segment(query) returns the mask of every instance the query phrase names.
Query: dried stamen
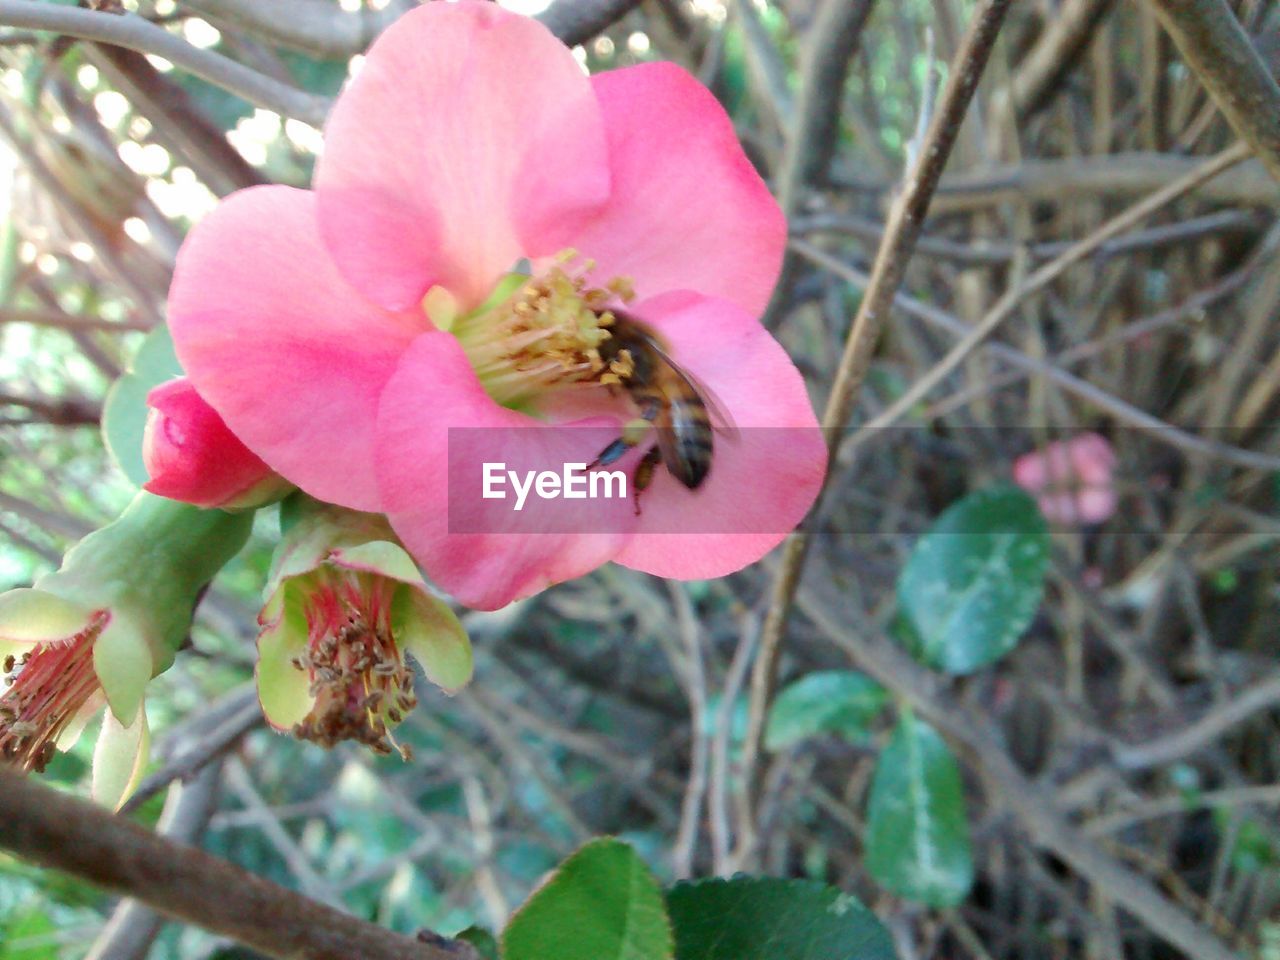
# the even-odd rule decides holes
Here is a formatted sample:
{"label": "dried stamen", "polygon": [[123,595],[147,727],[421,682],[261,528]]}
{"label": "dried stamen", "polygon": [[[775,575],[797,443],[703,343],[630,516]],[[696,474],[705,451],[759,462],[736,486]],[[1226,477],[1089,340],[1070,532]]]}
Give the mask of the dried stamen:
{"label": "dried stamen", "polygon": [[308,672],[314,705],[306,717],[292,729],[295,736],[330,747],[344,740],[355,740],[384,755],[395,751],[408,760],[409,748],[396,743],[389,730],[417,703],[413,690],[413,672],[404,660],[390,629],[390,611],[396,582],[356,572],[327,573],[318,574],[321,583],[312,591],[306,614],[310,632],[306,649],[292,660],[294,668]]}
{"label": "dried stamen", "polygon": [[0,761],[41,773],[53,756],[57,739],[101,687],[93,666],[93,644],[109,621],[110,613],[103,609],[94,614],[85,629],[67,639],[38,644],[20,656],[6,656],[3,663],[4,688],[0,695]]}

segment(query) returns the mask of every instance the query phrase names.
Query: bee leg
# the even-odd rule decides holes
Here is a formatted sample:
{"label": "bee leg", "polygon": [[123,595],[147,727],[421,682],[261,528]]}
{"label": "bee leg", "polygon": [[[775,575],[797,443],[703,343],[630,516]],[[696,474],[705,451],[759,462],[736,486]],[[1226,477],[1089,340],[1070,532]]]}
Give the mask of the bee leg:
{"label": "bee leg", "polygon": [[633,491],[634,511],[636,516],[641,516],[640,495],[651,483],[656,467],[661,460],[661,454],[659,448],[655,445],[645,455],[636,466],[633,476]]}
{"label": "bee leg", "polygon": [[585,469],[589,471],[602,466],[606,466],[619,460],[634,444],[627,443],[625,437],[619,437],[605,448]]}
{"label": "bee leg", "polygon": [[597,467],[611,464],[622,458],[629,450],[643,442],[653,428],[653,419],[657,414],[658,407],[654,405],[651,411],[648,405],[644,411],[645,415],[641,418],[630,422],[623,427],[622,435],[606,447],[585,469],[589,471]]}

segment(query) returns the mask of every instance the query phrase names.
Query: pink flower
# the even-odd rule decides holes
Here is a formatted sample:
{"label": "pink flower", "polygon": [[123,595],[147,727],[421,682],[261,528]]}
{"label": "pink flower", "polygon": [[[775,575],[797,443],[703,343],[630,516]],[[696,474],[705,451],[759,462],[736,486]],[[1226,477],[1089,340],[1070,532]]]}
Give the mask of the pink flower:
{"label": "pink flower", "polygon": [[143,437],[143,457],[150,479],[143,487],[150,493],[202,507],[243,508],[259,506],[281,497],[291,487],[238,440],[215,410],[201,398],[187,378],[178,378],[154,388],[146,398],[150,409]]}
{"label": "pink flower", "polygon": [[[802,379],[787,355],[757,321],[777,276],[786,236],[782,214],[736,141],[731,122],[709,93],[675,65],[654,62],[587,78],[568,50],[537,23],[477,0],[427,4],[404,16],[378,39],[330,117],[312,192],[271,185],[235,193],[191,233],[180,254],[170,294],[170,319],[179,358],[195,385],[240,439],[277,472],[319,500],[386,515],[400,538],[435,582],[472,607],[495,608],[611,561],[666,577],[707,578],[728,574],[760,558],[803,518],[823,480],[826,453]],[[621,307],[657,332],[672,359],[716,394],[744,439],[718,443],[709,478],[692,492],[660,468],[637,516],[631,513],[602,529],[533,534],[450,531],[449,427],[501,428],[508,437],[548,424],[609,424],[614,437],[637,414],[597,351]],[[571,451],[560,430],[547,450],[587,462],[600,452],[593,430]],[[769,455],[750,429],[791,427],[785,456]],[[522,261],[531,276],[511,278]]]}
{"label": "pink flower", "polygon": [[1084,433],[1069,440],[1050,443],[1042,450],[1023,455],[1016,460],[1013,468],[1014,482],[1035,496],[1045,517],[1052,522],[1067,525],[1103,522],[1114,513],[1119,498],[1112,477],[1116,458],[1109,442],[1097,433]]}

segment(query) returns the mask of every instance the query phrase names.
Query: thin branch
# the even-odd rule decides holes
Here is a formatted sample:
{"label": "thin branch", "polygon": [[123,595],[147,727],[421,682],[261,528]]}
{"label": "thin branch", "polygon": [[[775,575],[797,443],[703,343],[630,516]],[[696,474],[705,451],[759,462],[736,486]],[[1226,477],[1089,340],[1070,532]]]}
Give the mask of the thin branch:
{"label": "thin branch", "polygon": [[[1228,233],[1254,233],[1266,226],[1271,220],[1259,211],[1227,209],[1131,233],[1103,244],[1096,252],[1096,258],[1101,259],[1164,246],[1219,238]],[[1046,260],[1059,255],[1072,246],[1069,241],[1052,240],[1028,245],[992,241],[978,236],[961,240],[922,234],[917,245],[917,253],[966,265],[1003,266],[1024,254],[1035,260]],[[886,227],[875,220],[857,215],[824,213],[802,218],[792,223],[793,237],[805,237],[816,234],[844,235],[879,242],[883,237]]]}
{"label": "thin branch", "polygon": [[107,890],[130,896],[175,919],[227,936],[269,957],[288,960],[304,957],[314,960],[478,960],[470,947],[459,943],[449,949],[408,938],[316,902],[199,849],[174,842],[96,806],[57,791],[5,769],[0,769],[0,847],[40,866],[69,873]]}
{"label": "thin branch", "polygon": [[[1200,158],[1155,152],[1138,152],[1095,156],[1074,156],[1063,159],[1027,159],[1017,164],[966,170],[943,177],[931,209],[937,216],[982,210],[1014,199],[1063,204],[1100,196],[1141,196],[1151,192],[1194,169],[1201,162]],[[1207,202],[1230,205],[1275,207],[1280,204],[1280,192],[1261,163],[1251,160],[1207,185],[1200,195]]]}
{"label": "thin branch", "polygon": [[559,39],[568,46],[574,46],[585,42],[620,20],[635,7],[639,6],[640,0],[557,0],[537,18]]}
{"label": "thin branch", "polygon": [[1142,744],[1114,746],[1112,752],[1117,764],[1125,770],[1140,770],[1174,763],[1214,742],[1232,728],[1257,713],[1273,708],[1280,703],[1280,672],[1236,694],[1232,698],[1187,727]]}
{"label": "thin branch", "polygon": [[9,309],[0,311],[0,324],[9,323],[23,323],[77,332],[103,332],[122,333],[136,331],[146,331],[152,329],[155,324],[146,320],[128,320],[114,321],[93,317],[71,315],[52,310]]}
{"label": "thin branch", "polygon": [[850,63],[875,0],[826,0],[817,12],[807,34],[795,128],[788,142],[778,177],[779,202],[788,219],[798,210],[802,192],[806,186],[825,180],[838,132],[842,97]]}
{"label": "thin branch", "polygon": [[[918,239],[934,193],[1010,5],[1010,0],[986,0],[980,3],[955,56],[938,109],[888,219],[885,238],[877,253],[871,283],[854,319],[822,420],[828,446],[833,453],[852,413],[873,352]],[[750,809],[758,784],[756,767],[763,737],[765,718],[775,687],[782,638],[808,546],[807,535],[797,533],[788,538],[781,567],[775,581],[770,609],[762,629],[760,649],[751,680],[748,728],[742,754],[743,781]],[[756,844],[752,810],[746,809],[741,826],[738,862]]]}
{"label": "thin branch", "polygon": [[348,11],[327,0],[273,0],[268,5],[256,0],[185,0],[184,6],[196,10],[216,23],[227,24],[240,31],[251,33],[269,43],[308,53],[320,58],[348,57],[364,51],[380,33],[404,12],[404,4],[390,4],[379,11],[363,5],[358,11]]}
{"label": "thin branch", "polygon": [[1196,74],[1237,134],[1250,145],[1276,181],[1280,182],[1280,88],[1226,0],[1147,0],[1184,59]]}
{"label": "thin branch", "polygon": [[[176,842],[197,845],[217,805],[217,796],[221,772],[220,764],[212,764],[189,784],[175,784],[171,787],[157,826],[158,833]],[[116,907],[85,960],[143,960],[163,925],[164,919],[148,907],[132,899],[126,899]]]}
{"label": "thin branch", "polygon": [[183,737],[184,749],[170,758],[162,768],[148,775],[122,808],[122,813],[132,812],[175,780],[188,780],[232,748],[241,738],[264,722],[255,687],[251,686],[246,690],[238,690],[227,697],[227,706],[235,704],[236,710],[220,723],[200,732],[199,736]]}
{"label": "thin branch", "polygon": [[1015,314],[1027,298],[1048,286],[1070,266],[1088,257],[1109,240],[1132,228],[1157,211],[1250,155],[1248,144],[1238,143],[1198,166],[1196,170],[1163,188],[1114,217],[1053,260],[1037,269],[1020,284],[1008,290],[992,307],[981,320],[969,330],[945,357],[919,378],[890,406],[861,427],[852,443],[859,443],[880,428],[890,425],[908,412],[975,350],[997,327]]}
{"label": "thin branch", "polygon": [[[777,179],[778,199],[784,215],[789,222],[800,208],[805,190],[810,185],[826,179],[839,130],[842,98],[851,60],[859,45],[859,41],[875,0],[826,0],[818,10],[806,38],[806,51],[801,69],[801,83],[794,126],[787,140]],[[764,318],[766,326],[773,326],[788,300],[796,278],[797,264],[794,255],[787,251],[780,275]],[[740,6],[749,8],[751,0],[745,0]]]}
{"label": "thin branch", "polygon": [[[1046,360],[1033,357],[1002,342],[985,342],[980,348],[1028,375],[1041,376],[1054,382],[1068,392],[1115,416],[1120,421],[1148,433],[1153,438],[1189,453],[1221,460],[1241,467],[1272,471],[1280,469],[1280,457],[1210,440],[1177,427],[1143,410]],[[974,328],[949,312],[899,292],[893,303],[905,313],[959,338],[971,334]],[[811,261],[859,287],[865,288],[871,283],[868,276],[803,241],[792,241],[793,245]],[[1231,291],[1215,288],[1205,292],[1205,297],[1183,307],[1174,308],[1174,312],[1199,309],[1196,304],[1209,303]],[[1167,323],[1167,313],[1147,318],[1158,323]],[[852,443],[861,443],[872,434],[861,434]],[[1058,360],[1067,361],[1074,358],[1069,350]],[[1248,276],[1242,270],[1240,280]]]}
{"label": "thin branch", "polygon": [[674,662],[673,667],[681,674],[688,698],[691,718],[691,733],[690,768],[681,808],[681,818],[672,853],[672,871],[676,879],[683,879],[692,875],[704,801],[707,792],[709,740],[706,728],[707,690],[702,648],[701,633],[692,603],[683,585],[669,580],[668,589],[676,613],[680,635],[685,647],[685,662],[682,669]]}
{"label": "thin branch", "polygon": [[214,52],[196,47],[175,34],[134,14],[115,14],[27,0],[0,0],[0,25],[46,31],[118,46],[161,57],[190,72],[257,105],[320,127],[330,107],[330,99],[297,89]]}
{"label": "thin branch", "polygon": [[71,397],[58,399],[39,397],[28,397],[0,392],[0,407],[13,406],[20,407],[31,412],[33,422],[42,422],[57,426],[78,426],[98,423],[102,411],[98,404],[86,398]]}
{"label": "thin branch", "polygon": [[1043,30],[1034,45],[1022,59],[1001,96],[1011,103],[1016,113],[1022,120],[1045,104],[1052,95],[1064,89],[1063,79],[1092,40],[1102,20],[1113,4],[1113,0],[1067,0],[1048,17]]}
{"label": "thin branch", "polygon": [[965,745],[989,784],[989,794],[1013,811],[1033,845],[1050,850],[1111,900],[1143,922],[1150,931],[1196,960],[1239,960],[1238,956],[1176,904],[1168,899],[1144,876],[1116,860],[1062,815],[1052,794],[1026,778],[1008,754],[999,730],[981,713],[968,709],[943,689],[941,678],[915,663],[900,647],[882,636],[851,636],[849,615],[834,615],[832,606],[819,601],[808,587],[799,597],[800,606],[821,632],[849,655],[853,663],[900,696],[930,722]]}

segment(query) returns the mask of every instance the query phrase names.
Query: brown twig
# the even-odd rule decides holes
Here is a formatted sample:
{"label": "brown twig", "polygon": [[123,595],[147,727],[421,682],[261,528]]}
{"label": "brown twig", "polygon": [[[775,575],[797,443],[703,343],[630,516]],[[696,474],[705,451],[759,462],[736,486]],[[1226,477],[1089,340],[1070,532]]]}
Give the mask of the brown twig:
{"label": "brown twig", "polygon": [[120,809],[120,813],[131,813],[175,781],[189,780],[233,747],[239,739],[262,723],[262,710],[257,702],[257,689],[251,684],[243,689],[234,691],[213,705],[210,711],[211,723],[193,724],[196,729],[178,736],[184,748],[174,754],[163,767],[145,777],[136,790]]}
{"label": "brown twig", "polygon": [[[874,263],[871,282],[854,319],[822,420],[828,447],[834,452],[852,413],[873,352],[922,228],[927,210],[1010,5],[1009,0],[986,0],[979,4],[954,58],[938,109],[889,215],[885,236]],[[770,609],[762,629],[760,647],[751,680],[747,734],[743,748],[742,771],[748,800],[740,827],[738,863],[745,862],[741,853],[755,848],[753,797],[758,787],[756,766],[762,743],[766,714],[774,692],[782,637],[808,547],[808,536],[799,532],[789,537],[774,587]]]}
{"label": "brown twig", "polygon": [[1280,703],[1280,672],[1237,693],[1227,701],[1187,727],[1144,743],[1117,745],[1112,750],[1117,765],[1126,770],[1140,770],[1174,763],[1214,742],[1230,729],[1257,713],[1271,708]]}
{"label": "brown twig", "polygon": [[[189,783],[177,783],[171,787],[157,826],[157,832],[173,841],[195,845],[203,834],[216,807],[221,770],[220,764],[214,762]],[[143,960],[163,925],[164,919],[148,907],[132,899],[126,899],[117,906],[87,956],[85,960]]]}
{"label": "brown twig", "polygon": [[1035,270],[1020,284],[1008,290],[938,363],[920,377],[888,408],[880,413],[862,427],[854,442],[873,435],[874,431],[892,423],[908,412],[983,342],[1001,324],[1014,315],[1028,297],[1048,286],[1070,266],[1083,260],[1109,240],[1132,228],[1160,209],[1248,157],[1250,153],[1248,144],[1238,143],[1203,163],[1189,174],[1177,180],[1120,213],[1054,259]]}
{"label": "brown twig", "polygon": [[89,803],[54,790],[5,769],[0,769],[0,846],[35,864],[75,875],[103,889],[130,896],[171,917],[229,937],[269,957],[285,960],[352,960],[476,960],[474,950],[462,943],[448,949],[408,938],[303,897],[206,852],[169,840]]}
{"label": "brown twig", "polygon": [[1250,145],[1276,181],[1280,182],[1280,88],[1226,0],[1148,0],[1179,51],[1213,98],[1236,133]]}
{"label": "brown twig", "polygon": [[[789,222],[799,211],[805,188],[826,179],[839,129],[840,107],[851,60],[875,0],[827,0],[818,9],[807,35],[806,51],[801,69],[801,83],[794,127],[787,141],[777,178],[778,200],[784,214]],[[774,326],[791,294],[799,264],[788,250],[764,320],[767,326]]]}
{"label": "brown twig", "polygon": [[963,706],[942,687],[941,678],[915,663],[901,648],[883,636],[852,635],[849,616],[833,616],[831,603],[818,600],[809,589],[800,594],[800,603],[807,616],[834,643],[847,652],[855,664],[903,698],[926,719],[965,745],[987,780],[992,798],[1005,804],[1019,820],[1032,843],[1053,852],[1111,900],[1142,921],[1155,934],[1197,960],[1239,960],[1236,954],[1173,902],[1166,898],[1147,878],[1113,858],[1065,818],[1048,792],[1025,777],[1006,751],[1001,734],[987,717]]}

